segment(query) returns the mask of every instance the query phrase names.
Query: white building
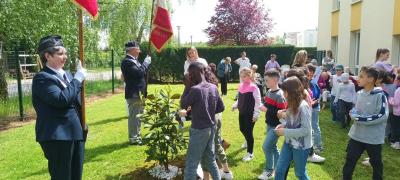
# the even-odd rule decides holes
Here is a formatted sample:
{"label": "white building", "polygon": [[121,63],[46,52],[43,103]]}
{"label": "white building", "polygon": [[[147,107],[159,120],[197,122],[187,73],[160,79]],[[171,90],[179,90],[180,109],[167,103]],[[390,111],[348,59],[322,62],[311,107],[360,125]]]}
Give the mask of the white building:
{"label": "white building", "polygon": [[394,65],[400,65],[400,0],[319,0],[319,7],[318,34],[317,50],[332,50],[335,58],[341,64],[348,66],[357,72],[360,67],[364,65],[370,65],[374,63],[377,48],[388,48],[391,52],[391,63]]}
{"label": "white building", "polygon": [[288,32],[284,33],[285,44],[292,45],[296,46],[297,44],[297,38],[298,32]]}
{"label": "white building", "polygon": [[299,47],[316,47],[317,45],[317,41],[318,33],[316,29],[311,29],[313,30],[306,30],[302,32],[297,34],[297,41],[296,46]]}

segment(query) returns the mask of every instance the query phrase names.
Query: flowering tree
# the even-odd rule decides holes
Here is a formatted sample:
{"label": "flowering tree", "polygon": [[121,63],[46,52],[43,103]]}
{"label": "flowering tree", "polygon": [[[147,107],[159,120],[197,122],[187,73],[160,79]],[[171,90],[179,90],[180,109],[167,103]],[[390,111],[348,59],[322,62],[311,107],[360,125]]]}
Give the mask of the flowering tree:
{"label": "flowering tree", "polygon": [[246,45],[263,44],[271,41],[267,41],[267,34],[272,30],[273,24],[272,20],[269,16],[269,11],[264,8],[261,0],[219,0],[219,1],[215,9],[216,13],[209,22],[209,27],[205,31],[208,35],[210,39],[209,43],[213,45],[226,44]]}

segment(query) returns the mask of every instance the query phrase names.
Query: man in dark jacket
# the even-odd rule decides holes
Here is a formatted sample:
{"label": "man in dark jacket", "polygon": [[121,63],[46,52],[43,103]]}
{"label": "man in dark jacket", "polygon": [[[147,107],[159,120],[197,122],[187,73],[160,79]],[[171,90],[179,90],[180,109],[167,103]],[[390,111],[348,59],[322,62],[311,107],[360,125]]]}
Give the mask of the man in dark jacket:
{"label": "man in dark jacket", "polygon": [[121,70],[124,78],[125,86],[125,98],[127,102],[129,111],[128,124],[129,140],[131,144],[142,145],[140,130],[141,126],[141,120],[135,116],[143,111],[143,104],[141,98],[141,94],[147,94],[146,89],[146,83],[145,76],[149,67],[151,63],[151,57],[147,56],[142,64],[139,62],[138,57],[140,52],[139,44],[134,41],[130,41],[125,44],[126,56],[122,61],[121,66]]}
{"label": "man in dark jacket", "polygon": [[222,95],[227,95],[227,83],[229,82],[230,72],[232,71],[232,67],[230,63],[231,63],[231,58],[229,57],[225,57],[227,58],[222,59],[218,65],[217,68],[217,76],[220,80],[221,84],[221,91]]}
{"label": "man in dark jacket", "polygon": [[77,71],[74,77],[70,73],[62,69],[67,59],[66,49],[63,47],[63,43],[60,36],[48,36],[40,39],[38,51],[45,68],[33,77],[32,90],[32,102],[37,115],[35,130],[36,132],[36,140],[40,144],[45,156],[48,161],[48,168],[51,178],[59,180],[82,179],[84,148],[84,134],[80,122],[80,95],[82,82],[86,76],[86,71],[78,61]]}

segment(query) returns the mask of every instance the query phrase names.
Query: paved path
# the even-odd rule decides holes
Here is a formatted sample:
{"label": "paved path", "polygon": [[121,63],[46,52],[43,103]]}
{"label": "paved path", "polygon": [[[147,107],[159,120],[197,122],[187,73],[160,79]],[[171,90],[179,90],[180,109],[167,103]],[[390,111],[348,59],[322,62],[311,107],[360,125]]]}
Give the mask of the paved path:
{"label": "paved path", "polygon": [[[111,80],[112,78],[112,72],[110,71],[104,71],[102,72],[88,72],[86,80],[89,81],[107,80]],[[18,96],[18,91],[17,80],[9,80],[11,81],[7,81],[8,87],[8,93],[9,97]],[[29,94],[31,93],[32,79],[21,80],[22,90],[24,94]],[[121,71],[115,71],[115,75],[116,79],[119,79],[121,76]]]}

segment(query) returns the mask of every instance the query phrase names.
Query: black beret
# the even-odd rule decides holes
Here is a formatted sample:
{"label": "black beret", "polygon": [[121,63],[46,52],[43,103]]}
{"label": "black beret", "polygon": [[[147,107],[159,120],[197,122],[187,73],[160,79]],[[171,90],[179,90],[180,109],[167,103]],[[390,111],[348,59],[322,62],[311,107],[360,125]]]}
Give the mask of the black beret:
{"label": "black beret", "polygon": [[125,44],[125,49],[128,50],[134,48],[139,48],[139,43],[135,41],[130,41]]}
{"label": "black beret", "polygon": [[57,35],[49,35],[51,36],[47,36],[40,39],[39,43],[38,52],[40,53],[47,49],[51,47],[62,46],[64,46],[63,43],[61,36]]}

